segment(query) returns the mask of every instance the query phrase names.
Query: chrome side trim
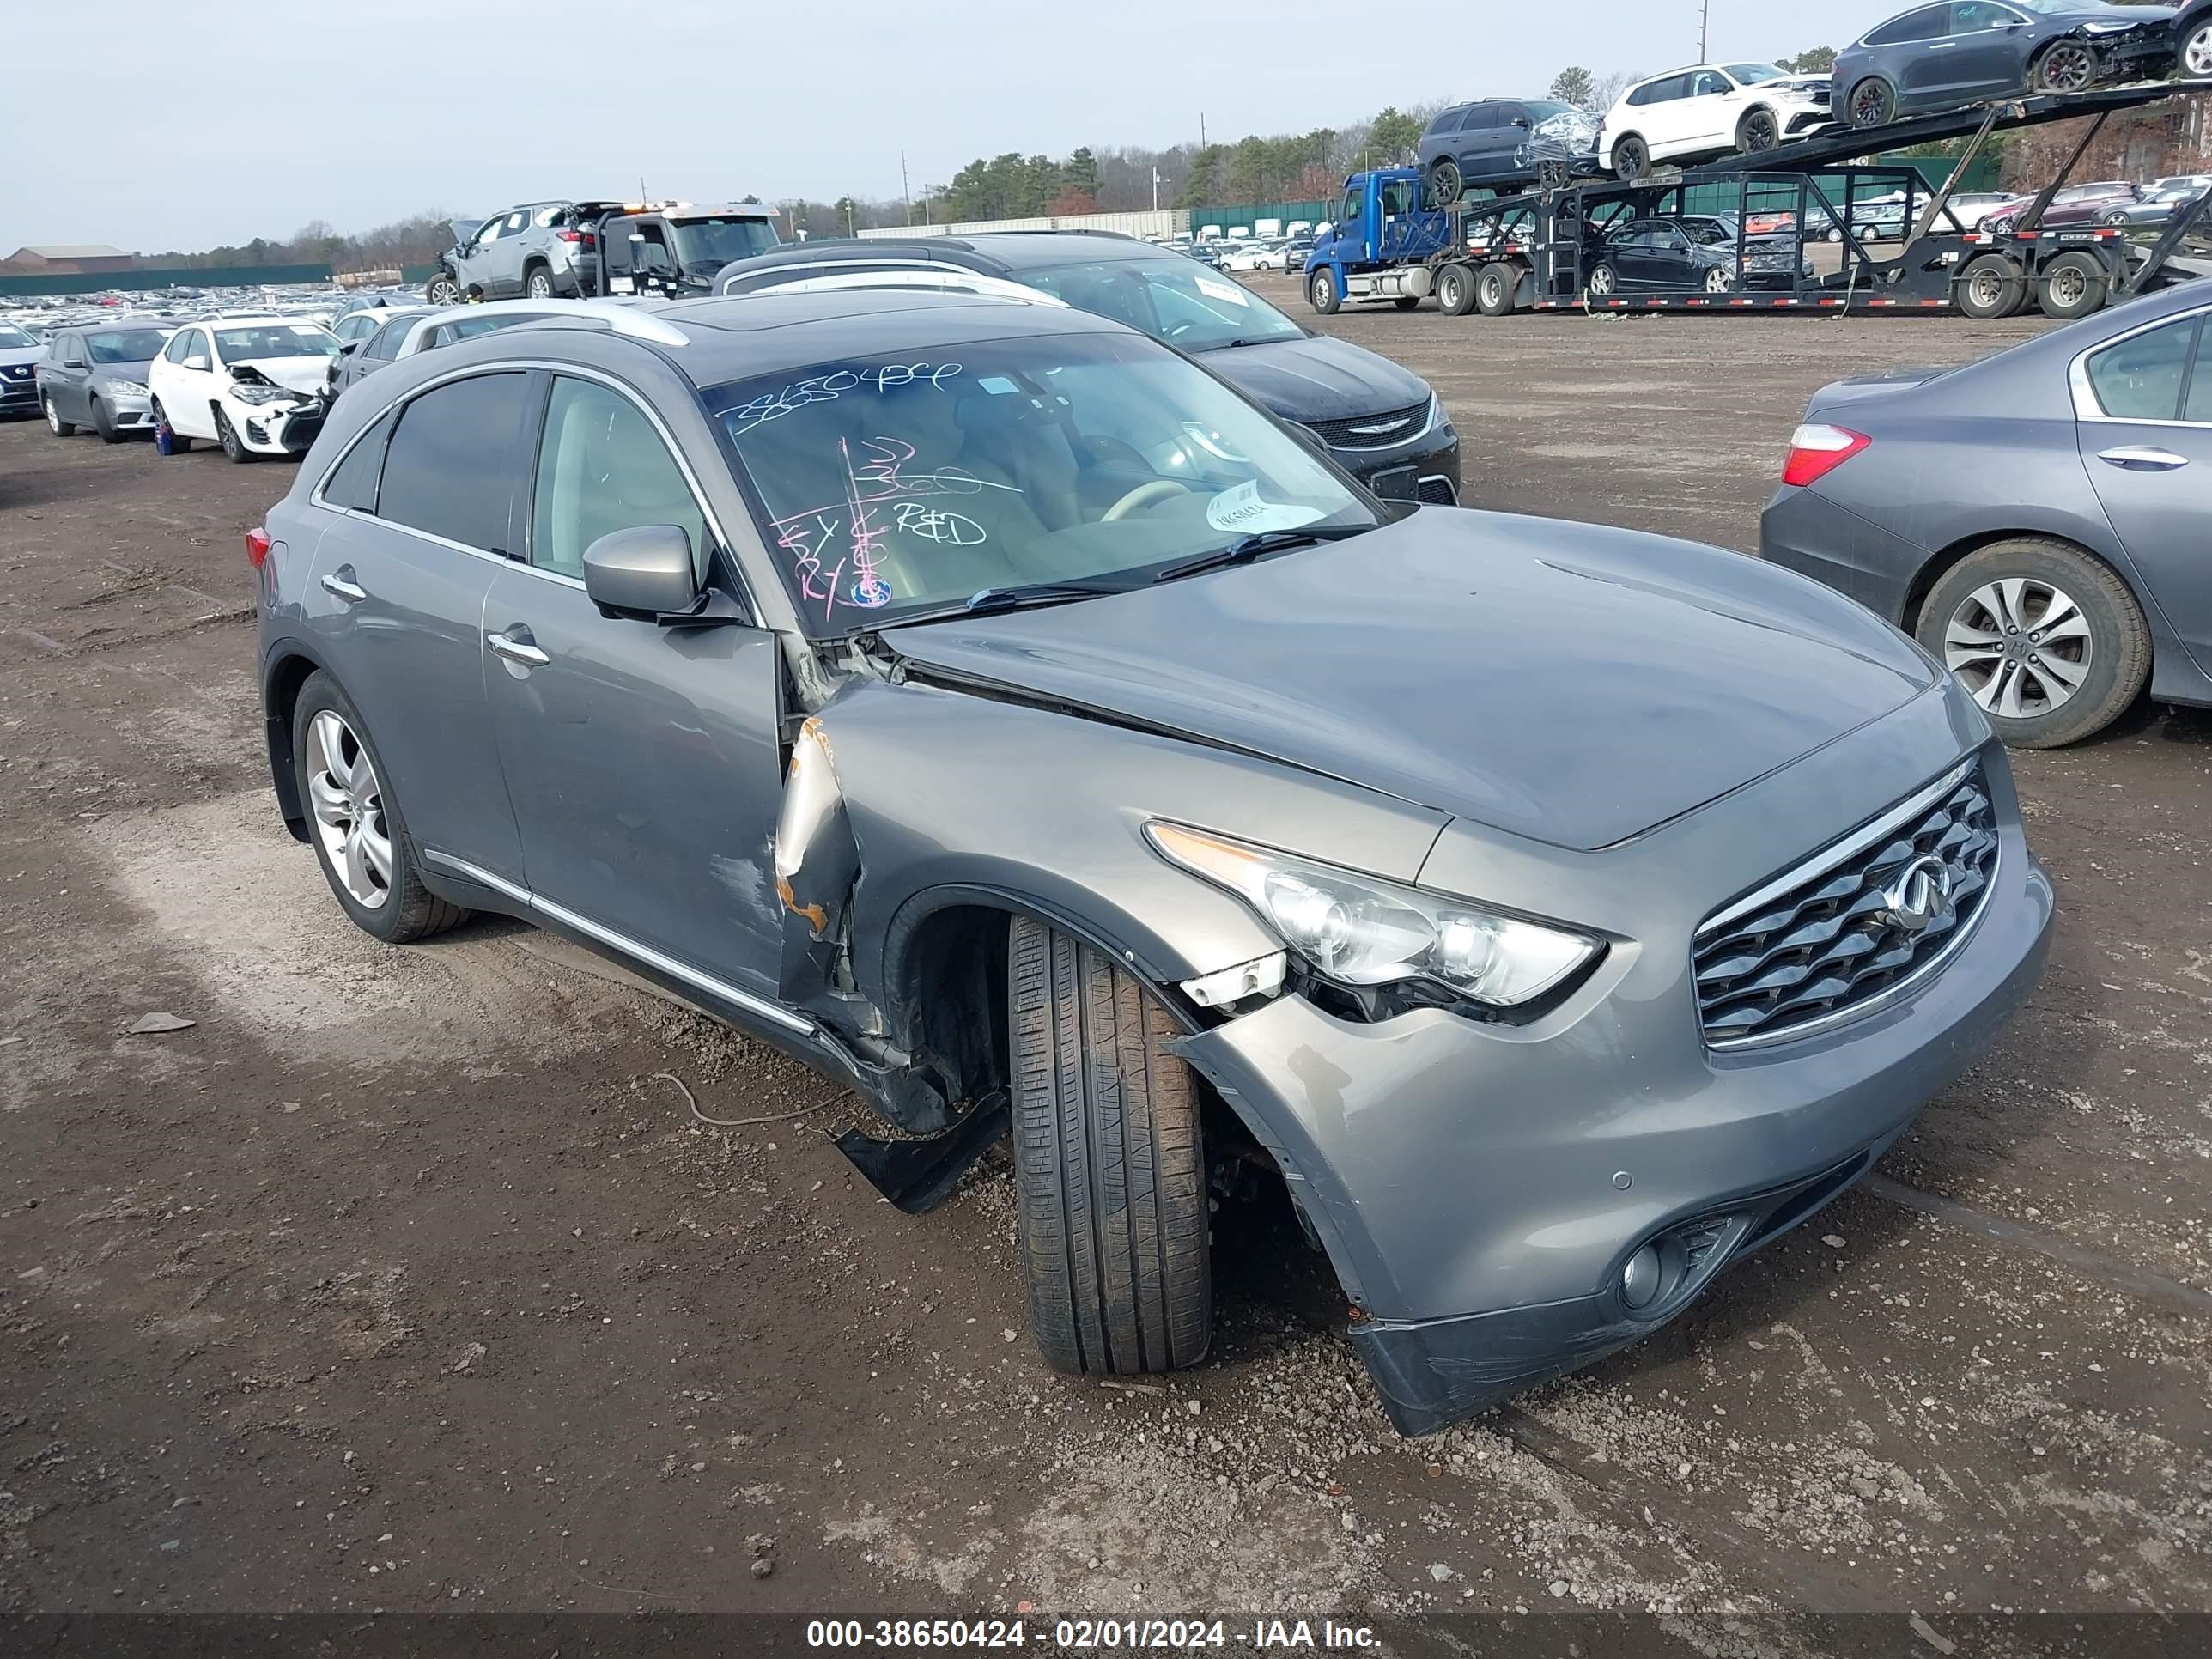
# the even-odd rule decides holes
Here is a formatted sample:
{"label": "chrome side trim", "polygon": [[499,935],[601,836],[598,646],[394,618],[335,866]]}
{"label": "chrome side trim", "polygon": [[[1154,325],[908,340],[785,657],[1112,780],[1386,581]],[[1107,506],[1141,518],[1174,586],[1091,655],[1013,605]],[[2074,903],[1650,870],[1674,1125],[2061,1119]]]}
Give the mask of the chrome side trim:
{"label": "chrome side trim", "polygon": [[1693,937],[1699,941],[1885,838],[1902,824],[1945,799],[1962,783],[1976,765],[1978,757],[1970,757],[1948,773],[1863,828],[1809,855],[1785,872],[1700,923]]}
{"label": "chrome side trim", "polygon": [[744,1009],[787,1030],[811,1037],[818,1035],[813,1022],[629,938],[465,860],[432,848],[423,848],[422,857],[454,874],[496,891],[553,921],[588,936],[614,950],[706,994]]}

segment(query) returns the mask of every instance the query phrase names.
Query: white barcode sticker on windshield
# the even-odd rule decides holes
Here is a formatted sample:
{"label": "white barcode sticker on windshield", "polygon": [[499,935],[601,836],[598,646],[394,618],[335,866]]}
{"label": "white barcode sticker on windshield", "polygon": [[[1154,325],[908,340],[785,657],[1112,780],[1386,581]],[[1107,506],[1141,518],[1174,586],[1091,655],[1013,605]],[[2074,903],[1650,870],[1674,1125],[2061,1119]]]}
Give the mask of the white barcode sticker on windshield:
{"label": "white barcode sticker on windshield", "polygon": [[1196,285],[1200,292],[1211,297],[1242,306],[1247,306],[1250,303],[1249,295],[1240,286],[1200,276],[1196,280]]}
{"label": "white barcode sticker on windshield", "polygon": [[1206,516],[1209,526],[1218,530],[1244,533],[1301,527],[1325,516],[1322,510],[1304,504],[1269,502],[1261,498],[1258,481],[1251,480],[1215,495],[1208,504]]}

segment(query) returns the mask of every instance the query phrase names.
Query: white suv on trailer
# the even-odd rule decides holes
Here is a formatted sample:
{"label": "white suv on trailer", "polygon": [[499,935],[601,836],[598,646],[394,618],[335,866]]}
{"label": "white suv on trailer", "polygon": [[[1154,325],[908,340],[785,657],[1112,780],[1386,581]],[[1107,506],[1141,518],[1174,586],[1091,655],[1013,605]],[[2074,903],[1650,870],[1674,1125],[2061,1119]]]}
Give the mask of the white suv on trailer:
{"label": "white suv on trailer", "polygon": [[1631,181],[1659,163],[1707,160],[1731,153],[1755,154],[1811,134],[1831,124],[1829,77],[1791,75],[1768,63],[1693,65],[1647,79],[1627,88],[1605,116],[1597,139],[1599,168]]}

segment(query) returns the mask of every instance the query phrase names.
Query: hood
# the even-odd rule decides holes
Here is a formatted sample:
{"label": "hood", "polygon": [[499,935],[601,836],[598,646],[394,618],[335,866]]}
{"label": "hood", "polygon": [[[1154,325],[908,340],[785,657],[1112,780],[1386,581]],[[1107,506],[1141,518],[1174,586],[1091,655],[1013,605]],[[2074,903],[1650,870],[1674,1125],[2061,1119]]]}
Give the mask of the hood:
{"label": "hood", "polygon": [[328,380],[329,360],[320,356],[299,356],[254,360],[229,365],[234,379],[240,378],[239,370],[251,370],[274,384],[303,394],[324,391]]}
{"label": "hood", "polygon": [[1582,851],[1611,845],[1686,812],[1879,719],[1935,683],[1933,665],[1875,617],[1814,583],[1743,556],[1607,527],[1429,508],[1358,538],[1137,592],[1040,611],[889,630],[884,637],[914,665],[1267,757],[1514,834]]}
{"label": "hood", "polygon": [[1243,347],[1222,348],[1194,355],[1202,365],[1284,418],[1300,422],[1351,418],[1402,409],[1426,401],[1431,391],[1425,380],[1378,355],[1335,337],[1311,337]]}
{"label": "hood", "polygon": [[42,344],[27,347],[14,347],[0,348],[0,366],[15,366],[33,364],[44,358],[46,349]]}
{"label": "hood", "polygon": [[121,380],[140,385],[145,384],[154,359],[142,361],[95,365],[90,369],[90,378],[94,383],[103,384],[110,381]]}

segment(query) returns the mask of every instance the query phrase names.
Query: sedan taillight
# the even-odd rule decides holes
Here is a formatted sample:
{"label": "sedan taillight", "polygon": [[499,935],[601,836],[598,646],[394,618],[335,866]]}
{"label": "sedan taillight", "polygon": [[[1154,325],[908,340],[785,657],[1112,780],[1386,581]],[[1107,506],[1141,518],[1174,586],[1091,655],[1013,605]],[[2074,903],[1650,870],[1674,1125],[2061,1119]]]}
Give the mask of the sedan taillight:
{"label": "sedan taillight", "polygon": [[1802,424],[1793,434],[1783,474],[1784,484],[1798,487],[1808,486],[1871,444],[1869,435],[1829,424]]}

